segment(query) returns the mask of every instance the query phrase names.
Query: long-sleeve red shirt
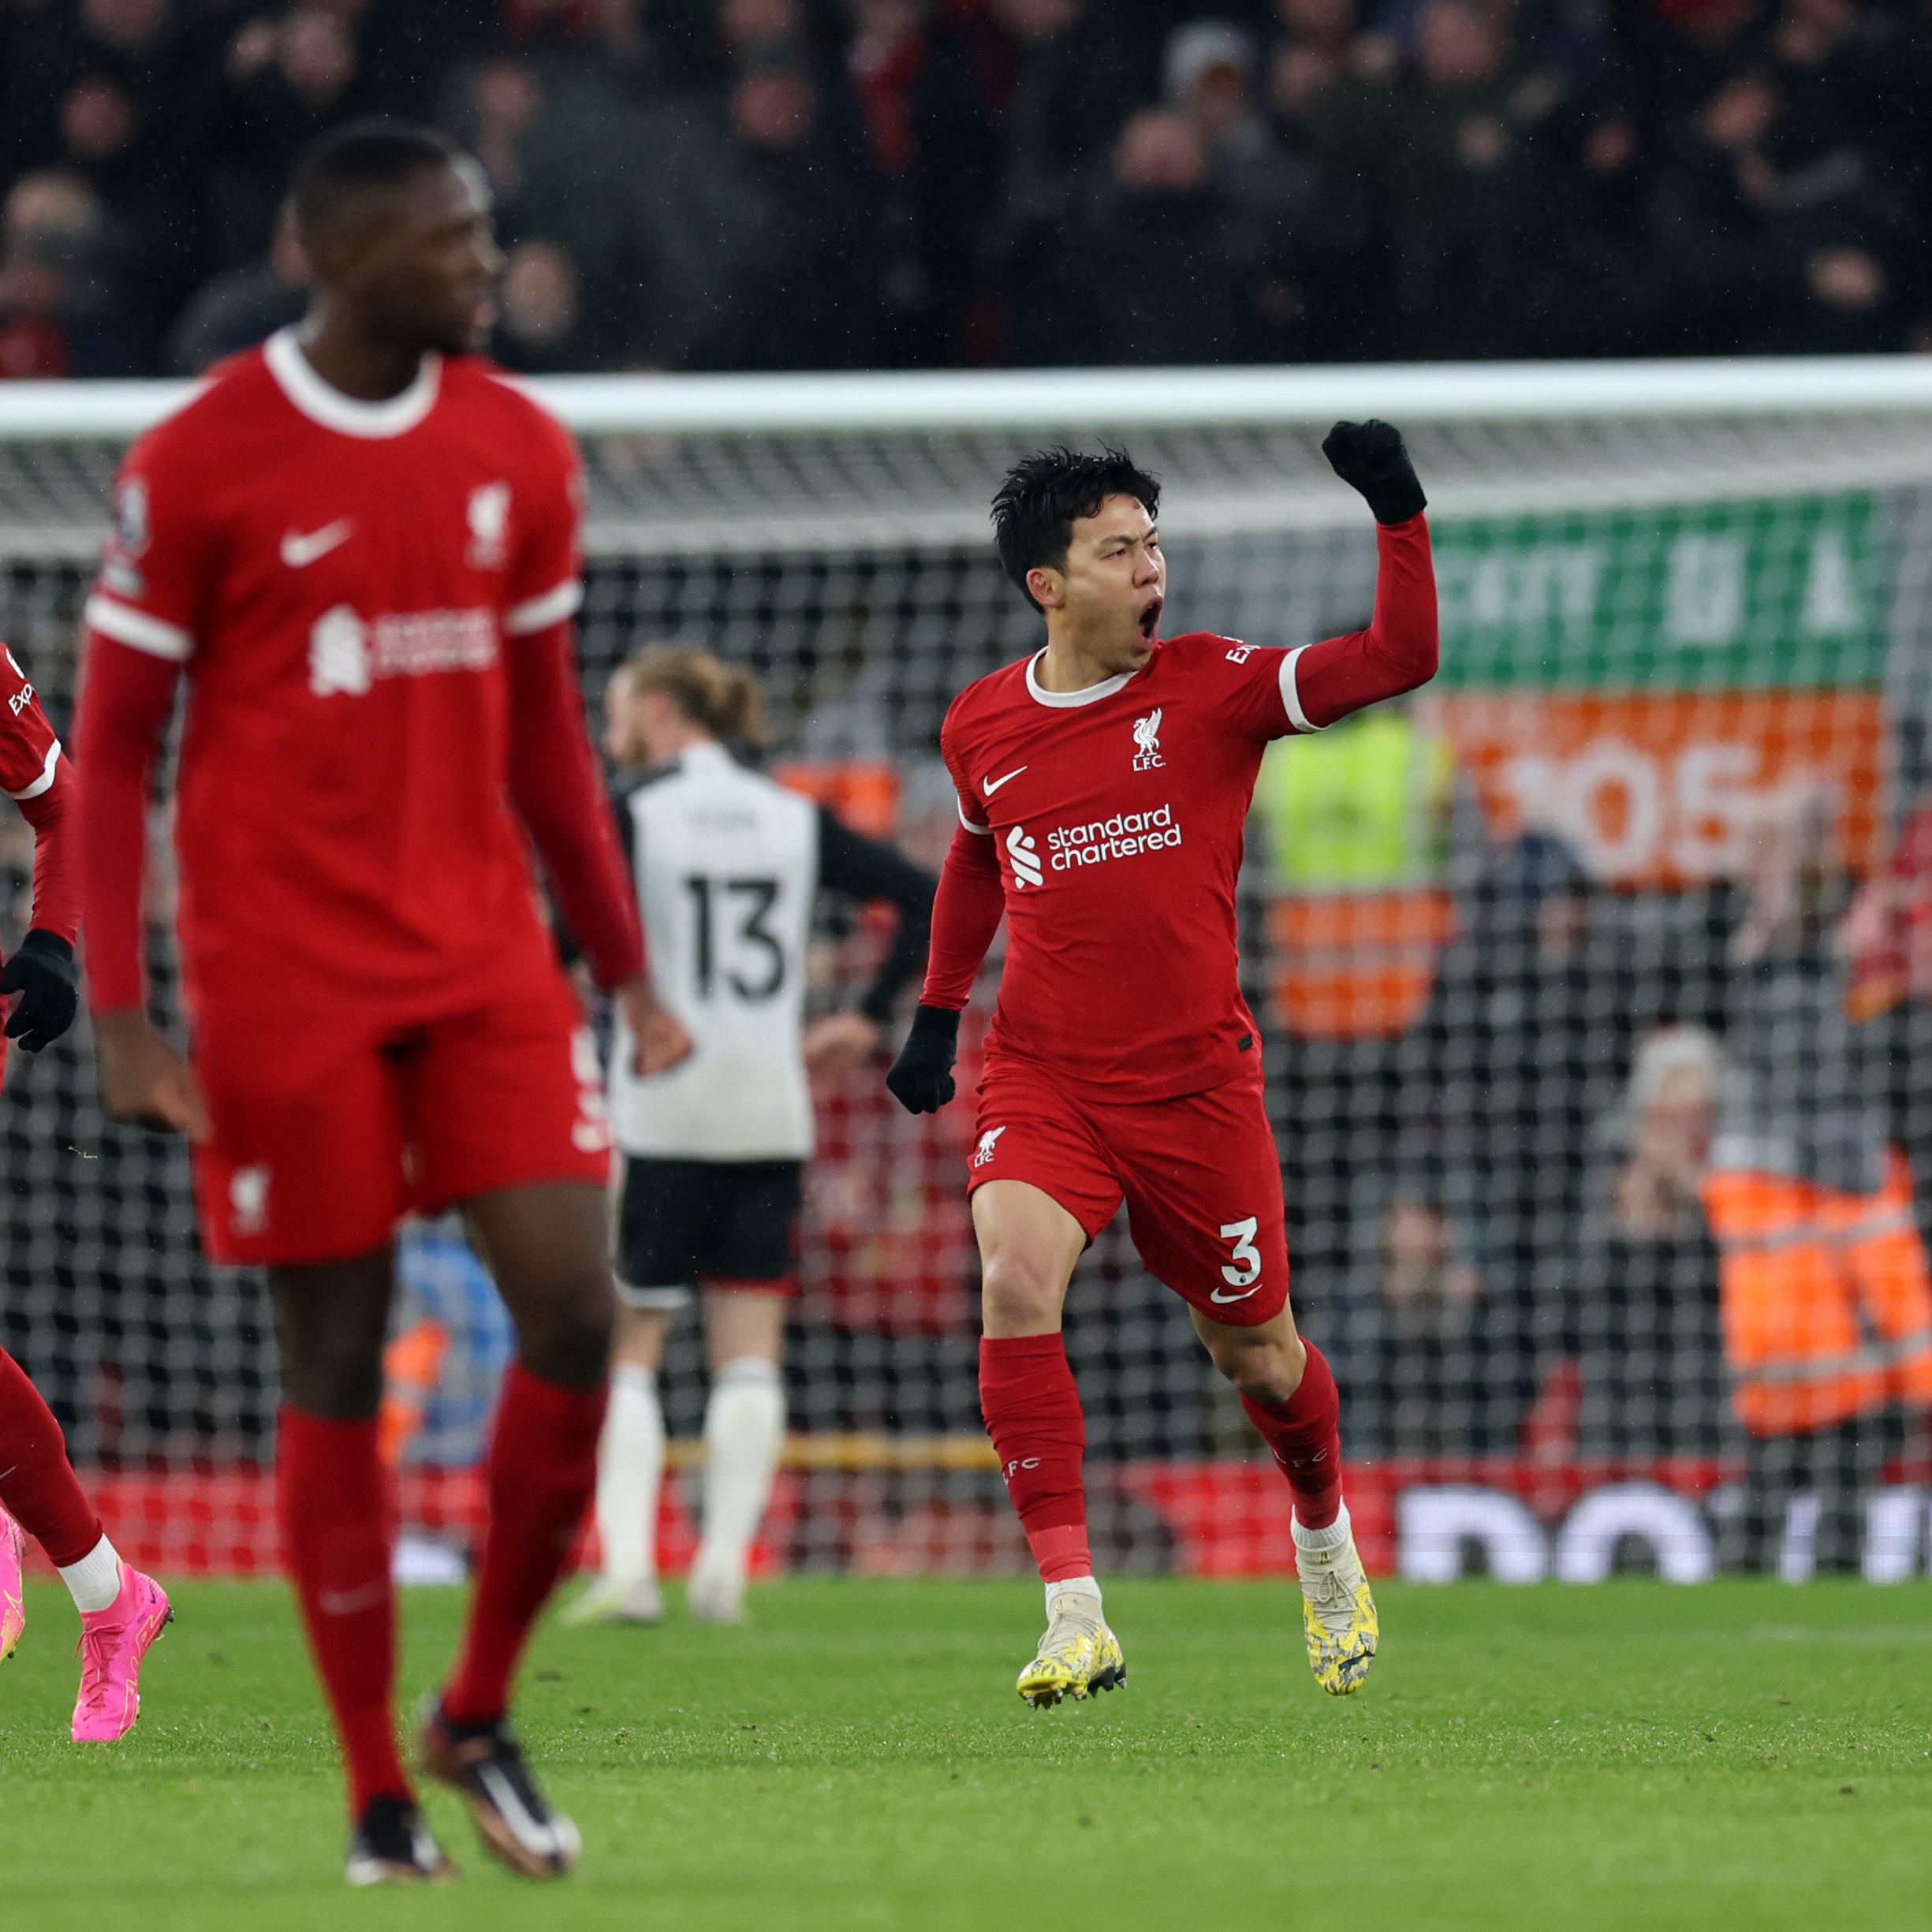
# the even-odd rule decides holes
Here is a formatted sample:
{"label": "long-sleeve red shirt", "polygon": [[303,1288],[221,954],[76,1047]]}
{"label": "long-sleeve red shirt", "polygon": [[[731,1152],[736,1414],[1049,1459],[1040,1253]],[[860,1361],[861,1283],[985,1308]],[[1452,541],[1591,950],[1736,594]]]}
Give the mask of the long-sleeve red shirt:
{"label": "long-sleeve red shirt", "polygon": [[1243,826],[1266,741],[1326,725],[1427,681],[1438,665],[1437,599],[1427,524],[1422,517],[1380,527],[1375,613],[1366,629],[1289,650],[1197,634],[1162,643],[1141,670],[1079,693],[1046,692],[1036,683],[1034,660],[998,672],[961,693],[949,714],[941,743],[960,796],[960,819],[935,899],[923,1003],[957,1010],[965,1005],[1003,914],[1011,919],[1012,942],[990,1050],[1023,1054],[1077,1077],[1150,1098],[1212,1084],[1233,1069],[1234,1042],[1253,1028],[1235,981],[1233,893]]}
{"label": "long-sleeve red shirt", "polygon": [[[646,955],[635,902],[584,722],[569,625],[563,624],[520,641],[511,658],[512,715],[509,778],[511,800],[544,867],[561,910],[601,984],[612,987],[642,972]],[[95,1011],[116,1010],[144,1002],[142,889],[147,858],[148,788],[154,755],[173,708],[181,666],[98,635],[91,637],[77,729],[82,763],[91,769],[77,815],[88,940],[85,968],[90,1003]]]}
{"label": "long-sleeve red shirt", "polygon": [[72,819],[75,788],[73,768],[23,669],[5,648],[0,646],[0,789],[11,797],[35,834],[31,925],[73,943],[78,934],[80,909],[74,867]]}

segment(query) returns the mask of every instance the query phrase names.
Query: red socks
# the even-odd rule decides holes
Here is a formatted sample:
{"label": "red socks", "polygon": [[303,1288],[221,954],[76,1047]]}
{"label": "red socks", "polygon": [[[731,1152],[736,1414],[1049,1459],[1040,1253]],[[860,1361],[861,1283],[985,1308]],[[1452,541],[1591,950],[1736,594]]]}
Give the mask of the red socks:
{"label": "red socks", "polygon": [[100,1542],[103,1531],[67,1459],[63,1435],[55,1417],[28,1376],[10,1356],[0,1350],[0,1502],[41,1546],[50,1562],[62,1568],[79,1563]]}
{"label": "red socks", "polygon": [[1334,1523],[1341,1508],[1342,1472],[1339,1429],[1339,1394],[1331,1370],[1318,1349],[1304,1337],[1307,1361],[1301,1382],[1289,1401],[1277,1409],[1269,1408],[1244,1395],[1242,1405],[1269,1446],[1292,1490],[1294,1519],[1305,1529],[1325,1528]]}
{"label": "red socks", "polygon": [[606,1406],[606,1386],[580,1391],[546,1380],[513,1363],[502,1386],[487,1465],[489,1523],[461,1656],[442,1698],[443,1714],[458,1725],[484,1725],[501,1718],[507,1703],[510,1680],[535,1619],[571,1558],[595,1488],[597,1449]]}
{"label": "red socks", "polygon": [[982,1338],[979,1384],[983,1415],[1012,1498],[1043,1581],[1050,1583],[1092,1573],[1082,1472],[1085,1443],[1083,1412],[1061,1333],[1013,1338]]}
{"label": "red socks", "polygon": [[[389,1483],[379,1453],[377,1419],[330,1420],[283,1408],[277,1462],[278,1503],[287,1562],[346,1761],[352,1815],[359,1817],[371,1798],[411,1795],[395,1741],[396,1616],[391,1576],[393,1516]],[[565,1389],[512,1365],[500,1402],[487,1468],[490,1521],[463,1656],[444,1699],[445,1713],[458,1723],[490,1722],[502,1715],[510,1677],[536,1616],[573,1550],[593,1485],[605,1391]]]}
{"label": "red socks", "polygon": [[276,1468],[278,1507],[287,1567],[298,1597],[315,1665],[333,1713],[348,1773],[352,1815],[358,1818],[374,1796],[409,1797],[411,1787],[397,1754],[393,1715],[397,1647],[394,1594],[391,1581],[393,1519],[389,1483],[379,1456],[376,1419],[333,1420],[285,1407],[281,1410]]}

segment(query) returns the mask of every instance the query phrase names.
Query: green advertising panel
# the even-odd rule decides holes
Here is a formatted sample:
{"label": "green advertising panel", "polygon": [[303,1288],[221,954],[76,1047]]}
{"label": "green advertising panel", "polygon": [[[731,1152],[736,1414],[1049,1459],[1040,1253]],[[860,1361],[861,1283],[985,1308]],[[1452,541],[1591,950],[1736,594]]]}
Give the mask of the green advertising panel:
{"label": "green advertising panel", "polygon": [[1501,686],[1635,691],[1862,686],[1878,682],[1885,655],[1887,605],[1882,507],[1871,494],[1837,494],[1508,519],[1444,520],[1435,531],[1443,646],[1441,684],[1454,688]]}

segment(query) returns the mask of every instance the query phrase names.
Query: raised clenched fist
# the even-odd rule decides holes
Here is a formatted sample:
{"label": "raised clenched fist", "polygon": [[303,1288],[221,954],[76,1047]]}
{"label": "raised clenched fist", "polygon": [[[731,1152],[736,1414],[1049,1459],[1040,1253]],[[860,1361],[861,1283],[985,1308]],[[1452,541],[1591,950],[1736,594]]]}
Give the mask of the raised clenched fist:
{"label": "raised clenched fist", "polygon": [[1427,501],[1399,429],[1384,421],[1371,420],[1362,423],[1337,422],[1323,441],[1322,449],[1337,476],[1363,495],[1378,524],[1404,522],[1423,511]]}

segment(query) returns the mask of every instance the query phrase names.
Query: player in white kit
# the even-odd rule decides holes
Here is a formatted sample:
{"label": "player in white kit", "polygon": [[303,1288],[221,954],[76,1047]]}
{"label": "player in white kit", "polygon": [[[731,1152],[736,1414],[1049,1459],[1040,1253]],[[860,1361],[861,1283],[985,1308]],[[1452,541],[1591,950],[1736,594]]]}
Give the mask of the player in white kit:
{"label": "player in white kit", "polygon": [[[897,997],[923,968],[934,878],[890,846],[856,834],[825,807],[740,764],[725,745],[759,742],[763,702],[752,675],[692,647],[659,644],[621,666],[606,692],[605,749],[617,766],[639,774],[619,804],[659,998],[691,1033],[695,1050],[671,1072],[640,1080],[621,1016],[611,1059],[610,1113],[624,1166],[615,1234],[621,1313],[596,1499],[603,1569],[570,1612],[571,1621],[655,1621],[662,1612],[654,1548],[665,1440],[656,1381],[672,1317],[702,1287],[711,1388],[706,1416],[702,1536],[689,1578],[688,1607],[700,1621],[731,1623],[740,1617],[751,1549],[768,1501],[785,1429],[781,1353],[805,1162],[813,1150],[811,1076],[837,1076],[878,1049]],[[821,890],[901,909],[895,931],[858,1009],[805,1021],[805,964],[815,901]]]}

